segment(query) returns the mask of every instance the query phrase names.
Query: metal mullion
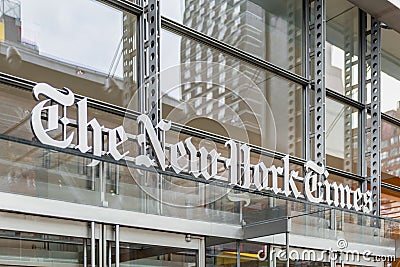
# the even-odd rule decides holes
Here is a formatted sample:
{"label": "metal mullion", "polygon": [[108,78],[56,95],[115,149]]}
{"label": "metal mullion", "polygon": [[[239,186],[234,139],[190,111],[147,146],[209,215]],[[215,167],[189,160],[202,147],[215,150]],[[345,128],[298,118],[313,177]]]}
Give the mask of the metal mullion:
{"label": "metal mullion", "polygon": [[[366,85],[367,81],[367,73],[366,69],[367,61],[367,41],[366,37],[367,33],[367,16],[365,12],[359,9],[358,16],[359,16],[358,20],[359,24],[358,33],[358,99],[364,106],[358,113],[358,142],[357,146],[358,150],[358,174],[363,177],[364,177],[364,181],[362,181],[361,188],[362,192],[367,192],[368,188],[367,183],[367,158],[366,154],[367,146],[367,135],[366,131],[367,125],[367,108],[366,104],[367,100],[367,89]],[[358,223],[362,225],[365,224],[364,220],[361,217]]]}
{"label": "metal mullion", "polygon": [[[302,68],[303,76],[307,79],[311,79],[311,70],[310,47],[310,39],[311,35],[310,28],[310,0],[303,0],[303,8],[302,35],[303,40],[302,53],[303,63]],[[303,104],[303,110],[302,114],[303,122],[303,158],[307,160],[311,160],[311,140],[310,136],[311,128],[311,114],[310,110],[311,104],[311,88],[310,84],[308,84],[303,86],[302,100]]]}
{"label": "metal mullion", "polygon": [[32,89],[36,84],[35,82],[25,79],[15,76],[6,73],[0,72],[0,83],[15,87],[26,90],[31,91],[32,91]]}
{"label": "metal mullion", "polygon": [[385,113],[381,113],[381,117],[383,121],[384,120],[396,126],[400,127],[400,119],[398,119],[389,115]]}
{"label": "metal mullion", "polygon": [[316,163],[325,165],[326,156],[325,145],[325,105],[326,101],[325,74],[325,45],[326,37],[325,4],[325,0],[315,0],[314,4],[315,12],[314,16],[315,16],[314,26],[315,49],[314,56],[315,54],[314,66],[315,64],[314,85],[315,94],[314,101],[314,152],[314,159]]}
{"label": "metal mullion", "polygon": [[[380,214],[381,179],[380,145],[381,134],[381,109],[380,105],[381,95],[380,77],[381,67],[381,23],[375,18],[371,16],[371,121],[370,119],[371,127],[371,148],[370,167],[371,177],[370,179],[373,205],[372,210],[372,214],[379,216]],[[373,226],[379,226],[379,220],[373,220]]]}
{"label": "metal mullion", "polygon": [[309,84],[309,80],[299,75],[289,71],[272,63],[261,59],[239,49],[204,34],[165,17],[161,17],[161,27],[170,31],[190,38],[200,43],[206,44],[206,45],[218,50],[235,58],[239,59],[263,69],[271,72],[289,80],[300,84],[305,85]]}
{"label": "metal mullion", "polygon": [[[145,71],[144,66],[145,59],[144,48],[144,43],[143,41],[145,37],[144,36],[144,15],[143,13],[138,17],[137,22],[138,34],[138,38],[136,38],[136,44],[138,52],[137,55],[137,80],[138,100],[139,114],[144,112],[145,111],[145,107],[144,103],[146,99],[145,95],[144,80]],[[143,0],[141,0],[141,5],[143,5]]]}
{"label": "metal mullion", "polygon": [[[148,107],[143,110],[148,114],[153,126],[155,128],[162,119],[162,107],[160,81],[160,37],[161,25],[160,4],[160,0],[147,0],[142,2],[145,5],[142,23],[143,23],[142,28],[144,39],[140,41],[143,42],[143,61],[145,68],[142,73],[143,85],[144,90],[143,95],[146,99],[143,99],[142,107]],[[163,180],[162,173],[158,173],[156,182],[158,204],[158,214],[162,214],[162,195],[162,182]],[[164,137],[159,129],[156,129],[158,138],[163,147],[164,145]],[[151,147],[150,147],[147,152],[150,156],[154,157],[154,154]],[[140,128],[139,131],[144,132],[144,128]],[[145,174],[147,180],[147,171]],[[144,154],[146,151],[142,151]]]}
{"label": "metal mullion", "polygon": [[95,226],[96,228],[95,222],[91,222],[90,224],[91,236],[91,243],[90,247],[91,249],[91,266],[94,267],[96,266],[96,243]]}
{"label": "metal mullion", "polygon": [[[288,108],[287,119],[287,133],[286,133],[288,145],[287,150],[287,154],[292,156],[296,154],[296,119],[297,115],[296,104],[296,92],[299,90],[303,90],[302,86],[293,82],[289,82],[287,87],[288,87],[287,97],[286,99]],[[295,42],[297,32],[295,25],[295,2],[290,2],[290,0],[287,4],[287,28],[288,38],[287,59],[289,63],[289,69],[295,69],[297,59],[296,55]]]}
{"label": "metal mullion", "polygon": [[[311,136],[312,126],[311,99],[312,83],[307,85],[303,86],[303,128],[303,158],[306,160],[312,160],[312,140]],[[311,33],[312,29],[310,28],[311,10],[310,0],[303,0],[303,17],[302,25],[303,45],[303,52],[302,50],[303,63],[302,67],[303,75],[306,79],[311,80],[312,77],[311,72],[311,49],[310,45],[311,41]],[[308,231],[309,217],[305,215],[303,222],[306,226],[306,231]],[[307,204],[305,208],[308,213],[310,208]],[[275,260],[272,264],[276,265]],[[302,170],[305,171],[305,168]],[[285,234],[288,236],[288,233]]]}
{"label": "metal mullion", "polygon": [[[352,172],[353,168],[353,132],[352,128],[353,122],[353,116],[352,118],[353,109],[348,106],[344,106],[344,160],[343,169],[348,172]],[[351,98],[354,89],[352,83],[353,77],[352,68],[353,64],[352,60],[353,52],[353,26],[347,31],[345,32],[344,43],[344,62],[345,66],[344,71],[345,96]],[[353,17],[349,19],[346,19],[346,24],[351,25]]]}
{"label": "metal mullion", "polygon": [[137,15],[141,15],[143,12],[143,7],[134,3],[124,0],[96,0],[103,3],[116,8],[122,11],[123,11]]}
{"label": "metal mullion", "polygon": [[115,225],[115,267],[119,267],[120,265],[120,225]]}
{"label": "metal mullion", "polygon": [[345,96],[331,89],[327,88],[326,89],[326,96],[336,101],[349,106],[356,109],[361,110],[365,108],[365,105],[355,100]]}
{"label": "metal mullion", "polygon": [[[366,13],[359,8],[359,29],[358,42],[359,46],[358,63],[359,61],[358,70],[358,80],[359,102],[365,106],[359,112],[358,119],[359,117],[358,134],[358,174],[363,177],[367,177],[366,154],[365,156],[367,140],[365,128],[367,127],[367,110],[365,105],[367,100],[366,93],[366,81],[367,77],[366,66],[366,57],[367,43],[366,39],[367,21]],[[365,192],[367,191],[367,183],[365,180],[362,185],[362,191]]]}
{"label": "metal mullion", "polygon": [[388,189],[396,192],[400,192],[400,186],[398,186],[391,184],[383,182],[381,184],[382,188]]}
{"label": "metal mullion", "polygon": [[88,263],[87,246],[87,239],[84,239],[83,242],[84,242],[83,245],[83,266],[86,267],[88,266],[87,262]]}

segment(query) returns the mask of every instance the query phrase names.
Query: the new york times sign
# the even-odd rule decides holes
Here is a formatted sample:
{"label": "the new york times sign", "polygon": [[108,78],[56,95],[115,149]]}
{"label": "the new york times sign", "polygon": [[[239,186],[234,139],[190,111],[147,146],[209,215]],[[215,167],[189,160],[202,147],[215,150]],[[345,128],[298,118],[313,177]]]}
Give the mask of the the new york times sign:
{"label": "the new york times sign", "polygon": [[[212,179],[224,181],[233,186],[261,191],[267,191],[277,194],[305,199],[313,203],[324,203],[330,206],[345,208],[368,213],[372,210],[372,199],[370,191],[363,192],[358,188],[354,190],[346,186],[328,181],[329,172],[323,167],[311,161],[305,163],[305,176],[301,178],[297,172],[289,169],[289,156],[282,157],[282,166],[266,166],[262,161],[251,165],[250,158],[251,148],[245,144],[239,144],[231,139],[224,144],[230,150],[228,158],[223,157],[215,149],[209,150],[204,147],[196,147],[190,137],[175,144],[161,144],[156,132],[166,133],[171,128],[171,122],[162,120],[154,128],[149,117],[144,114],[138,116],[137,123],[144,131],[138,135],[127,133],[122,125],[111,129],[105,127],[95,118],[88,118],[87,97],[75,102],[75,95],[65,87],[63,92],[44,83],[39,83],[33,89],[34,98],[41,101],[32,109],[31,124],[34,134],[41,143],[61,148],[72,147],[84,153],[91,153],[97,157],[110,156],[116,160],[126,160],[138,165],[149,167],[153,166],[164,170],[168,170],[178,173],[188,173],[196,178],[208,180]],[[129,140],[135,142],[142,152],[151,146],[154,154],[152,158],[145,153],[131,156],[130,151],[121,152],[121,146]],[[223,162],[229,173],[228,178],[219,176],[217,166],[218,162]],[[76,120],[67,117],[67,109],[75,105],[77,110]],[[56,139],[52,137],[49,132],[62,129],[62,137]],[[77,125],[77,132],[67,130],[73,123]],[[95,166],[100,162],[93,159],[89,166]],[[42,115],[47,115],[47,121],[42,121]],[[76,139],[76,144],[72,143]],[[300,180],[300,184],[295,182]]]}

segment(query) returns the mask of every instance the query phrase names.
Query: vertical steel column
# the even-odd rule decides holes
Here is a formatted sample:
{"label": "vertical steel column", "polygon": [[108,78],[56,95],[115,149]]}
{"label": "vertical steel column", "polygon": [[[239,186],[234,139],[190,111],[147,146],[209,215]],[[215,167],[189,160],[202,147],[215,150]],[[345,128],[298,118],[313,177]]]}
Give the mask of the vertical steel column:
{"label": "vertical steel column", "polygon": [[90,226],[91,232],[91,266],[94,267],[96,266],[96,246],[95,229],[95,222],[91,222]]}
{"label": "vertical steel column", "polygon": [[[352,71],[353,64],[352,60],[354,43],[353,38],[354,34],[352,24],[353,26],[353,17],[348,18],[350,19],[346,19],[346,25],[349,25],[350,28],[345,32],[344,41],[344,64],[345,62],[344,71],[345,75],[344,78],[344,82],[345,96],[352,98],[353,92],[353,87],[352,82],[353,78]],[[352,114],[353,108],[350,106],[344,106],[344,166],[344,171],[349,172],[353,172],[353,142],[352,119]]]}
{"label": "vertical steel column", "polygon": [[98,246],[98,267],[104,267],[103,264],[103,229],[102,224],[98,224],[99,227],[98,228],[99,237]]}
{"label": "vertical steel column", "polygon": [[239,267],[240,267],[241,263],[241,256],[240,241],[236,241],[236,254],[237,252],[236,261],[236,266]]}
{"label": "vertical steel column", "polygon": [[[147,64],[146,59],[145,42],[147,38],[146,29],[147,29],[145,21],[145,15],[143,12],[138,19],[138,26],[139,30],[137,31],[138,35],[137,41],[138,53],[138,60],[137,65],[138,75],[137,80],[138,78],[138,110],[141,114],[145,114],[147,105],[146,88],[145,79],[148,75],[146,69]],[[148,195],[142,190],[139,191],[143,212],[147,212],[147,201]],[[144,133],[144,128],[141,124],[138,129],[138,134]],[[140,147],[138,152],[141,154],[146,154],[145,148]],[[138,179],[147,180],[147,172],[145,172],[143,176]],[[140,0],[141,7],[145,7],[144,0]]]}
{"label": "vertical steel column", "polygon": [[121,226],[117,225],[115,227],[115,267],[119,267],[120,265],[120,227]]}
{"label": "vertical steel column", "polygon": [[102,251],[103,257],[102,262],[104,267],[108,266],[107,265],[108,260],[107,257],[108,252],[107,249],[107,225],[103,224],[101,228],[102,242],[102,247],[103,253]]}
{"label": "vertical steel column", "polygon": [[[371,187],[373,202],[372,214],[379,216],[380,214],[381,169],[380,160],[381,116],[380,99],[381,89],[380,85],[381,59],[381,23],[376,19],[372,17],[371,20],[371,155],[370,159],[371,177]],[[374,220],[374,226],[378,226],[378,220]]]}
{"label": "vertical steel column", "polygon": [[[311,14],[311,7],[310,0],[303,0],[303,5],[302,38],[303,42],[302,51],[302,56],[303,60],[302,69],[303,76],[309,80],[311,80],[311,46],[310,48],[311,40],[311,30],[310,26]],[[312,159],[311,143],[312,144],[311,134],[312,128],[311,123],[312,119],[311,114],[311,83],[303,87],[303,93],[302,97],[303,107],[303,134],[304,138],[303,145],[303,156],[307,161]],[[303,216],[304,220],[304,224],[306,227],[306,232],[310,224],[309,220],[309,216]],[[306,212],[310,212],[310,205],[305,205]],[[275,258],[272,264],[276,265]]]}
{"label": "vertical steel column", "polygon": [[325,101],[326,96],[325,79],[325,31],[326,27],[325,8],[325,0],[315,0],[314,4],[315,12],[314,31],[315,29],[315,50],[314,54],[315,58],[314,66],[315,64],[314,85],[315,89],[314,118],[314,147],[315,155],[314,155],[316,163],[325,165]]}
{"label": "vertical steel column", "polygon": [[83,266],[86,267],[87,267],[87,239],[84,239],[83,242]]}
{"label": "vertical steel column", "polygon": [[[310,80],[311,78],[310,42],[311,37],[310,24],[310,0],[303,0],[303,6],[302,37],[302,41],[303,45],[302,50],[302,73],[304,77]],[[310,101],[311,97],[311,85],[306,85],[308,86],[304,86],[303,93],[303,134],[304,138],[303,145],[303,157],[307,160],[311,160],[311,139],[310,135],[311,129],[311,111],[310,109],[311,105]]]}
{"label": "vertical steel column", "polygon": [[100,192],[101,205],[104,207],[106,207],[108,206],[108,202],[106,200],[106,182],[107,184],[106,175],[106,168],[108,163],[104,162],[100,162],[99,164],[100,188],[99,190]]}
{"label": "vertical steel column", "polygon": [[148,103],[147,110],[149,116],[154,126],[156,126],[162,117],[161,110],[160,87],[159,84],[160,58],[160,23],[159,0],[144,0],[144,24],[144,51],[145,55],[144,59],[146,62],[146,67],[144,75],[144,84],[147,90],[147,99]]}
{"label": "vertical steel column", "polygon": [[[365,12],[359,9],[359,30],[358,43],[359,47],[358,56],[358,90],[359,94],[358,99],[361,103],[365,105],[367,100],[367,90],[366,86],[367,74],[366,68],[367,62],[366,63],[367,43],[366,35],[367,29],[367,16]],[[358,174],[366,178],[367,174],[367,158],[366,160],[367,135],[366,131],[367,125],[367,110],[365,106],[359,113],[358,118],[359,118],[358,129]],[[367,181],[365,180],[362,185],[362,192],[367,192]]]}
{"label": "vertical steel column", "polygon": [[[288,86],[288,95],[287,99],[288,107],[288,126],[287,130],[288,144],[288,148],[287,153],[292,156],[296,155],[296,118],[297,114],[296,105],[296,92],[299,88],[297,87],[300,85],[290,82]],[[288,68],[294,72],[297,64],[296,49],[296,37],[297,33],[295,25],[296,11],[295,13],[296,6],[295,1],[288,1],[287,8],[287,24],[288,46],[288,61],[289,63]]]}
{"label": "vertical steel column", "polygon": [[[146,111],[152,122],[155,127],[162,118],[162,108],[160,86],[160,44],[161,22],[160,10],[159,6],[160,4],[159,0],[144,0],[143,27],[144,47],[144,64],[145,62],[143,85],[145,92],[143,101],[147,104]],[[158,213],[162,214],[162,176],[158,173],[156,188],[157,186]],[[164,137],[158,133],[159,140],[164,144]],[[153,156],[151,148],[150,147],[148,153]]]}
{"label": "vertical steel column", "polygon": [[199,243],[198,254],[198,266],[201,267],[205,267],[206,265],[206,251],[205,242],[204,238],[199,238],[198,241],[199,239],[198,245]]}
{"label": "vertical steel column", "polygon": [[112,267],[112,249],[111,242],[108,247],[108,267]]}
{"label": "vertical steel column", "polygon": [[290,251],[289,236],[289,233],[287,232],[285,233],[286,245],[285,247],[286,251],[286,262],[285,266],[288,267],[290,267],[290,259],[289,255]]}
{"label": "vertical steel column", "polygon": [[[138,47],[137,59],[137,70],[138,92],[138,111],[141,113],[145,113],[145,103],[146,99],[144,87],[145,67],[145,53],[144,49],[145,45],[145,29],[144,14],[141,14],[137,22],[137,26],[139,30],[137,32],[136,46]],[[144,0],[140,0],[140,5],[144,7]]]}

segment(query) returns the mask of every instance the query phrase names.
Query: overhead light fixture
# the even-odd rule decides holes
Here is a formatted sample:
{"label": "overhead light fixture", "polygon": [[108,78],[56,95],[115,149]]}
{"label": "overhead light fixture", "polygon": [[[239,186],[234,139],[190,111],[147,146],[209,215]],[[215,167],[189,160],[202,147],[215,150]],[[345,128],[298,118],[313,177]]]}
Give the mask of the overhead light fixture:
{"label": "overhead light fixture", "polygon": [[77,75],[83,75],[85,72],[82,70],[81,69],[77,69],[76,72]]}
{"label": "overhead light fixture", "polygon": [[187,242],[191,242],[191,235],[190,234],[186,234],[185,237],[185,241]]}

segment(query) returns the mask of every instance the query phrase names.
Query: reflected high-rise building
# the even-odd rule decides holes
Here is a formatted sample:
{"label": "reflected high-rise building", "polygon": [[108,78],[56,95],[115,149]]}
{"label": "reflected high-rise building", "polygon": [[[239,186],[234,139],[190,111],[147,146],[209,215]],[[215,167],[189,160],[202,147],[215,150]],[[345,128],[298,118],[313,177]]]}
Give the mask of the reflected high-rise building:
{"label": "reflected high-rise building", "polygon": [[[213,49],[188,38],[181,38],[181,63],[204,61],[210,64],[203,64],[199,67],[188,68],[183,67],[181,73],[181,95],[183,101],[193,100],[196,115],[202,115],[226,125],[240,127],[237,116],[246,128],[251,143],[275,149],[275,146],[291,155],[301,155],[301,129],[300,125],[301,117],[301,102],[297,96],[301,96],[301,87],[287,81],[276,78],[271,74],[245,62],[233,58],[227,54]],[[286,10],[286,0],[278,4],[264,3],[260,1],[236,1],[228,0],[220,2],[208,1],[186,0],[183,16],[183,24],[198,31],[229,44],[256,57],[263,59],[269,59],[274,58],[294,69],[300,60],[299,52],[295,48],[295,39],[299,29],[295,28],[295,7],[292,2],[287,14],[280,14],[282,9]],[[232,72],[232,68],[247,76],[254,84],[247,86],[241,84],[243,80]],[[271,34],[282,38],[282,42],[271,41]],[[274,130],[278,132],[287,132],[286,136],[277,137]],[[289,90],[281,91],[275,90],[283,85]],[[202,83],[186,83],[194,80]],[[220,84],[211,84],[210,81],[216,81]],[[215,63],[220,63],[219,67],[215,67]],[[273,115],[269,110],[274,110]],[[212,99],[218,101],[208,101]]]}
{"label": "reflected high-rise building", "polygon": [[123,57],[123,91],[124,93],[121,101],[124,101],[123,105],[126,106],[128,105],[130,100],[136,91],[137,89],[137,85],[136,81],[137,73],[136,68],[137,70],[136,61],[137,55],[136,38],[135,38],[137,31],[137,18],[133,16],[129,16],[123,13],[122,53]]}

